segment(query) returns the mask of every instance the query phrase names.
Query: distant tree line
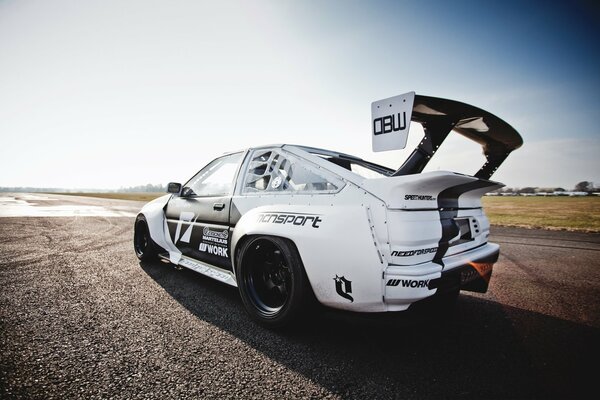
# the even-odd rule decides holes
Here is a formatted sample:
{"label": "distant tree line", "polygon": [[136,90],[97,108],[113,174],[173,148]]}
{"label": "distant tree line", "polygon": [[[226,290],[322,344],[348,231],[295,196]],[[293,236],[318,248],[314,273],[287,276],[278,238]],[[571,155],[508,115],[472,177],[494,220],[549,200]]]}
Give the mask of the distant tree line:
{"label": "distant tree line", "polygon": [[63,188],[48,188],[26,187],[0,187],[0,192],[30,192],[28,193],[37,192],[56,193],[61,192],[68,192],[68,190]]}
{"label": "distant tree line", "polygon": [[[569,191],[561,187],[529,187],[515,188],[506,187],[495,190],[493,193],[504,194],[534,194],[545,193],[552,194],[552,193],[560,195],[563,192],[568,193]],[[572,190],[572,192],[577,192],[586,193],[590,194],[595,192],[600,191],[600,188],[595,188],[593,182],[583,181],[576,184]]]}
{"label": "distant tree line", "polygon": [[75,189],[61,188],[47,188],[25,187],[0,187],[0,192],[26,192],[31,193],[35,192],[54,193],[68,193],[72,192],[91,193],[120,193],[125,192],[129,193],[133,192],[137,193],[144,192],[142,193],[151,192],[166,192],[166,186],[161,184],[147,184],[145,185],[141,185],[129,187],[122,187],[116,190],[85,188],[83,189],[79,188]]}
{"label": "distant tree line", "polygon": [[[96,192],[104,192],[108,193],[115,192],[135,193],[162,192],[166,192],[166,186],[162,184],[149,184],[127,187],[122,187],[116,190],[98,189],[89,188],[85,189],[47,188],[23,187],[0,187],[0,192],[36,192],[57,193],[80,192],[85,192],[89,193]],[[491,193],[504,194],[524,194],[553,193],[558,194],[569,191],[561,187],[527,187],[517,188],[506,187],[495,190]],[[595,187],[592,181],[581,181],[576,184],[572,190],[574,192],[584,192],[589,194],[600,191],[600,188]]]}
{"label": "distant tree line", "polygon": [[149,183],[145,185],[141,185],[130,187],[122,187],[118,190],[115,192],[165,192],[166,190],[166,186],[161,184],[151,184]]}

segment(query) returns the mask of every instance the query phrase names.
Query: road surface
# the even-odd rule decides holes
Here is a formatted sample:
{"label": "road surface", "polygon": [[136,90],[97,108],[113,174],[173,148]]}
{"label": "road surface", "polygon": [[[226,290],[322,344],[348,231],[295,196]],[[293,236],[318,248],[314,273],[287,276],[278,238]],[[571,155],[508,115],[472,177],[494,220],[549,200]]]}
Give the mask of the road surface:
{"label": "road surface", "polygon": [[378,398],[575,398],[594,391],[600,340],[600,235],[494,227],[491,240],[501,244],[501,257],[495,268],[489,292],[483,295],[461,294],[453,317],[441,322],[399,314],[372,316],[321,310],[300,327],[289,331],[269,331],[248,320],[236,289],[186,270],[180,270],[160,262],[140,264],[132,251],[132,219],[143,203],[52,195],[0,195],[0,398],[54,399],[75,398],[262,398]]}

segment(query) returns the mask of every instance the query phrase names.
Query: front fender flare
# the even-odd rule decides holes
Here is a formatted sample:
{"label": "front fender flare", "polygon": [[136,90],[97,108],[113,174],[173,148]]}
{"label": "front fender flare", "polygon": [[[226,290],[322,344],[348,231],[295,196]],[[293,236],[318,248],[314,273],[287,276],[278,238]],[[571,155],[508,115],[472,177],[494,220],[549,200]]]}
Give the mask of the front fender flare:
{"label": "front fender flare", "polygon": [[151,238],[158,245],[169,252],[169,258],[172,263],[177,264],[181,257],[181,253],[173,243],[170,237],[167,233],[168,231],[167,222],[165,216],[164,209],[171,197],[171,195],[164,195],[148,203],[140,210],[140,214],[143,214],[146,219]]}

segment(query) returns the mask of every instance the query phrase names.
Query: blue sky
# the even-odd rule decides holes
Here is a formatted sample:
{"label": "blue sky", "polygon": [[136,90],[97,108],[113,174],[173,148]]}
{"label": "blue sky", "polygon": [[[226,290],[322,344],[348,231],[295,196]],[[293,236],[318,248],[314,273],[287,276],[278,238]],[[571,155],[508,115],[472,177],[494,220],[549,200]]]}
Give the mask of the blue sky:
{"label": "blue sky", "polygon": [[[372,1],[85,1],[0,1],[0,186],[107,188],[185,180],[208,161],[223,152],[259,144],[289,142],[338,150],[397,167],[411,149],[382,153],[370,152],[370,102],[410,91],[463,101],[490,111],[513,125],[524,137],[525,145],[511,155],[494,177],[510,186],[573,186],[580,180],[592,180],[600,187],[600,137],[596,121],[600,104],[598,27],[599,7],[590,2]],[[458,137],[448,141],[432,161],[428,169],[454,169],[472,174],[481,160],[480,148]],[[420,130],[413,125],[408,147],[420,140]]]}

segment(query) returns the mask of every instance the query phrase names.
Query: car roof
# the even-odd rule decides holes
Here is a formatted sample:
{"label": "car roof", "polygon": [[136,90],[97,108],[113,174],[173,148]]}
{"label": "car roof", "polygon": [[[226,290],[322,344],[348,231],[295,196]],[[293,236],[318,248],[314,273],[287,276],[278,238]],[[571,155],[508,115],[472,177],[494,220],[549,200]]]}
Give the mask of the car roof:
{"label": "car roof", "polygon": [[[335,171],[338,175],[342,175],[346,179],[354,181],[360,176],[352,171],[349,163],[353,163],[375,171],[385,176],[390,176],[396,171],[388,167],[377,164],[349,154],[330,150],[307,146],[291,144],[269,144],[251,147],[235,151],[223,153],[223,156],[242,152],[246,152],[263,149],[284,148],[294,153],[293,149],[299,150],[315,157],[312,161],[326,168]],[[321,165],[322,161],[326,163]]]}
{"label": "car roof", "polygon": [[307,146],[292,144],[270,144],[268,145],[264,145],[252,147],[248,148],[248,150],[255,150],[271,148],[277,147],[278,148],[283,148],[288,146],[292,146],[300,149],[312,154],[331,157],[342,158],[346,158],[346,159],[364,162],[370,162],[356,156],[345,153],[319,148]]}

